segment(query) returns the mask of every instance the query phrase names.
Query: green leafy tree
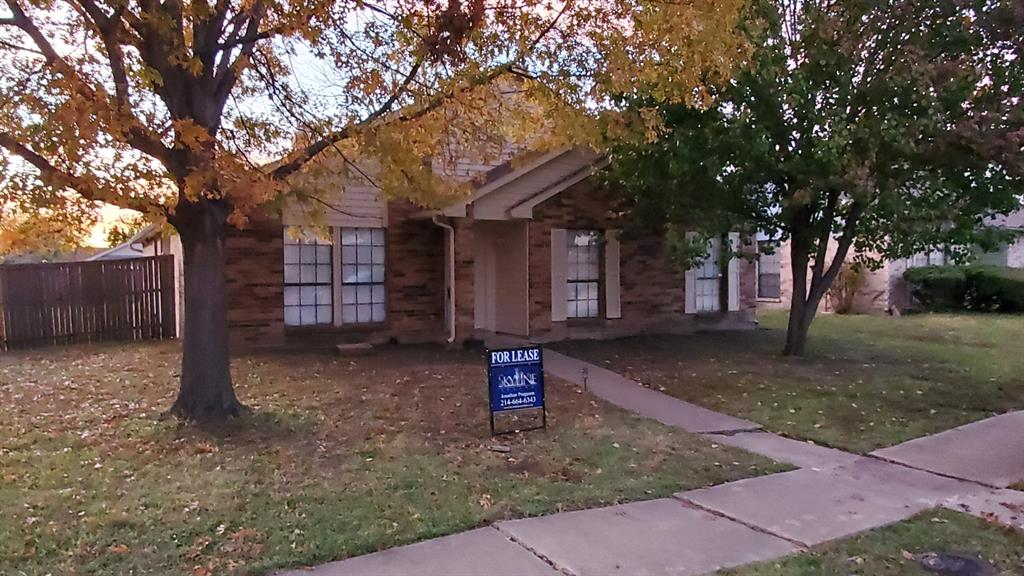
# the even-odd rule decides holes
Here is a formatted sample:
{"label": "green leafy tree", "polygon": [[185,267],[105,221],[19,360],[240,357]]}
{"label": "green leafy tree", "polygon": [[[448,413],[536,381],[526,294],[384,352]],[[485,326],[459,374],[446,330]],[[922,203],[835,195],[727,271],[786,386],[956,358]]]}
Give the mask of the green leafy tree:
{"label": "green leafy tree", "polygon": [[660,115],[663,124],[656,138],[639,145],[627,143],[615,149],[609,178],[623,193],[626,206],[637,222],[664,225],[685,264],[702,254],[702,239],[740,226],[790,240],[793,291],[785,354],[803,354],[809,327],[821,301],[851,254],[870,259],[904,257],[931,246],[951,245],[965,255],[973,243],[989,246],[1000,238],[981,225],[985,217],[1019,208],[1024,176],[1024,47],[1024,4],[1018,0],[914,0],[892,1],[840,0],[785,0],[754,3],[740,26],[756,48],[745,70],[711,92],[703,110],[666,104],[654,95],[634,93],[628,99],[632,107]]}

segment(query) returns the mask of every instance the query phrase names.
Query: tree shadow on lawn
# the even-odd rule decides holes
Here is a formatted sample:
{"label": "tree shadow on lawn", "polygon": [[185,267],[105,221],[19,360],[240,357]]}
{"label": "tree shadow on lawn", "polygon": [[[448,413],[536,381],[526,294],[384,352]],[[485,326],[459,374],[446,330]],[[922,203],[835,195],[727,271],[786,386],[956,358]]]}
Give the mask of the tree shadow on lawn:
{"label": "tree shadow on lawn", "polygon": [[175,342],[139,345],[73,348],[0,358],[0,405],[12,407],[0,430],[0,487],[0,574],[16,566],[31,573],[187,573],[197,567],[217,573],[258,573],[278,567],[313,564],[463,530],[503,519],[666,496],[679,490],[710,485],[782,469],[765,459],[709,442],[607,406],[565,382],[548,380],[549,429],[500,437],[510,453],[490,451],[484,359],[480,353],[433,348],[387,348],[362,358],[285,354],[240,356],[232,363],[237,392],[253,413],[210,431],[162,417],[176,392],[179,350]]}

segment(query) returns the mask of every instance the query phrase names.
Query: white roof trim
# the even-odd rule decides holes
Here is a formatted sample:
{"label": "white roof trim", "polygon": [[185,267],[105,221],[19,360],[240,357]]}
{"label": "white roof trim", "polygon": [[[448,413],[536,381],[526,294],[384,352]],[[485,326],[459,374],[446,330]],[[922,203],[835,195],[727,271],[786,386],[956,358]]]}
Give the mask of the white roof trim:
{"label": "white roof trim", "polygon": [[158,235],[161,230],[161,226],[157,223],[151,223],[140,230],[128,240],[120,244],[111,247],[88,258],[84,261],[90,261],[103,260],[108,255],[124,247],[130,247],[134,244],[142,241],[150,239],[150,236]]}
{"label": "white roof trim", "polygon": [[565,146],[542,155],[527,163],[492,181],[488,182],[475,190],[472,196],[466,200],[441,210],[442,215],[452,217],[467,217],[467,207],[475,201],[492,192],[516,180],[538,168],[572,151],[573,146]]}
{"label": "white roof trim", "polygon": [[532,218],[532,214],[533,208],[592,175],[594,171],[608,165],[609,161],[605,156],[595,162],[586,166],[570,175],[566,178],[515,206],[511,208],[508,212],[511,217],[518,218]]}

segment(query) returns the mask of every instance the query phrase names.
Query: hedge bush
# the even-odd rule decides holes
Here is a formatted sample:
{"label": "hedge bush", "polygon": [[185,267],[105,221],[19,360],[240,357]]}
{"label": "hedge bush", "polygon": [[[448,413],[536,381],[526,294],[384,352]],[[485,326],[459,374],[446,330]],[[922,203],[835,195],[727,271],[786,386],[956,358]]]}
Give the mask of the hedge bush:
{"label": "hedge bush", "polygon": [[1024,270],[1001,267],[983,266],[966,268],[967,288],[965,305],[966,309],[1018,313],[1024,313]]}
{"label": "hedge bush", "polygon": [[923,309],[931,311],[944,311],[961,310],[1024,313],[1024,270],[981,265],[975,266],[932,266],[908,269],[903,275],[911,288],[911,292],[917,302]]}
{"label": "hedge bush", "polygon": [[916,302],[926,310],[937,311],[949,311],[963,309],[966,292],[966,275],[963,267],[955,266],[925,266],[927,267],[911,268],[904,273],[904,278],[910,286],[911,292]]}

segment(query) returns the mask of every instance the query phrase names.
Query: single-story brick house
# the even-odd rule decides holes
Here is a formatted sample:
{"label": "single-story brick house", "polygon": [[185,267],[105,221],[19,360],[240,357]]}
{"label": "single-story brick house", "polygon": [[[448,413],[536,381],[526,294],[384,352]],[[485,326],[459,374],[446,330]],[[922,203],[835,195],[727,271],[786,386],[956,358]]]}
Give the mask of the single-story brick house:
{"label": "single-story brick house", "polygon": [[[909,287],[903,277],[908,268],[953,264],[952,259],[940,248],[916,254],[910,258],[883,260],[876,269],[863,271],[863,284],[854,297],[852,313],[900,313],[914,307]],[[757,267],[757,297],[758,307],[765,309],[789,308],[792,295],[793,283],[789,242],[778,243],[761,238]],[[990,218],[985,225],[1022,234],[991,252],[985,252],[978,248],[975,255],[976,261],[983,264],[1016,268],[1024,268],[1024,207],[1007,215]],[[832,304],[827,297],[822,300],[819,311],[832,312]],[[836,248],[834,241],[829,244],[826,259],[830,262]],[[775,245],[774,250],[765,250],[767,244]]]}
{"label": "single-story brick house", "polygon": [[[338,210],[328,210],[317,222],[331,227],[328,236],[300,233],[312,220],[305,210],[293,206],[279,215],[253,219],[245,230],[232,230],[227,242],[228,314],[232,344],[235,348],[302,343],[325,345],[358,342],[466,342],[501,333],[537,341],[614,336],[650,332],[687,332],[699,328],[754,327],[756,275],[754,262],[740,257],[724,263],[710,257],[701,267],[683,272],[667,255],[660,232],[620,234],[621,224],[613,213],[613,198],[593,174],[604,164],[601,157],[581,149],[567,148],[493,166],[476,166],[473,193],[463,201],[440,210],[426,210],[403,201],[386,201],[370,186],[346,188]],[[721,238],[740,246],[738,233]]]}
{"label": "single-story brick house", "polygon": [[1024,269],[1024,207],[1009,214],[995,217],[989,220],[986,225],[1011,231],[1019,234],[1016,238],[1003,244],[996,250],[992,252],[979,252],[978,258],[981,263],[997,266],[1004,266],[1012,268]]}
{"label": "single-story brick house", "polygon": [[[793,291],[793,280],[789,240],[780,243],[762,239],[759,243],[759,252],[757,260],[757,306],[762,309],[789,309]],[[872,270],[866,269],[862,271],[862,285],[854,297],[851,312],[861,314],[874,314],[889,313],[893,305],[900,309],[905,307],[902,303],[905,288],[902,278],[902,272],[907,268],[907,262],[901,261],[884,261],[879,269]],[[819,312],[832,313],[833,307],[830,298],[826,296],[819,305]],[[836,250],[836,243],[831,240],[826,253],[826,261],[831,262]]]}

